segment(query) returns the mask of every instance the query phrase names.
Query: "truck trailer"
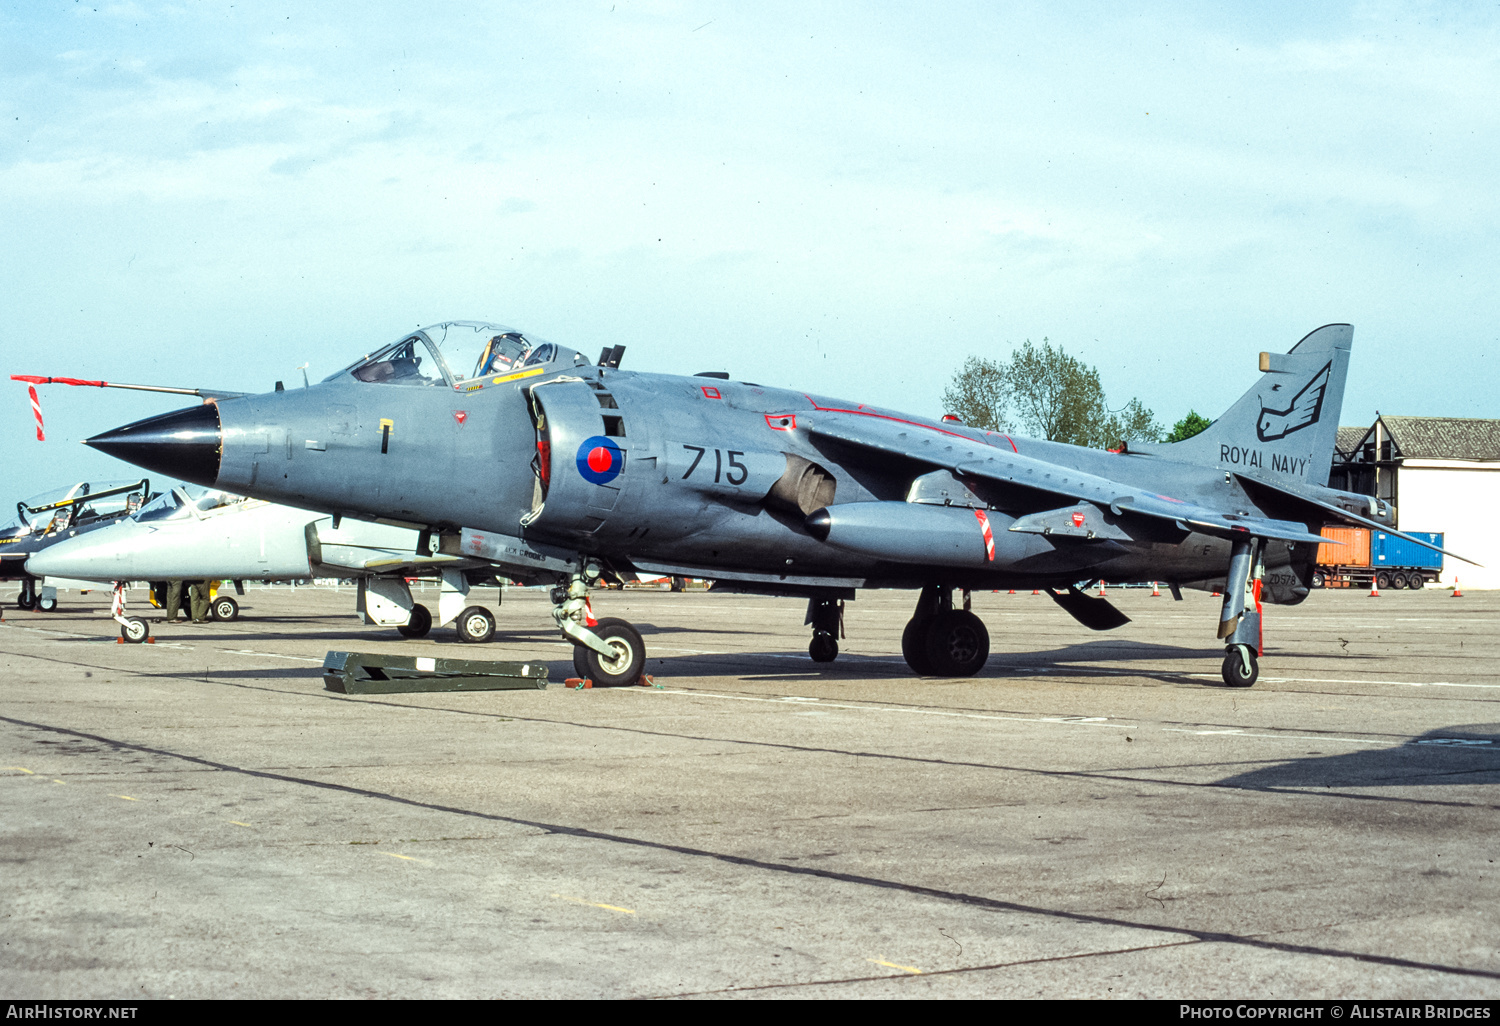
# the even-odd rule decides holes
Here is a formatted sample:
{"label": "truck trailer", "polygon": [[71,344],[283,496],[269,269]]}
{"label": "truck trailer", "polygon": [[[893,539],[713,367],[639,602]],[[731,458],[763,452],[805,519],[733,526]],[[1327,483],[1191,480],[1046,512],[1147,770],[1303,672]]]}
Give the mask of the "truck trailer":
{"label": "truck trailer", "polygon": [[[1382,590],[1424,587],[1427,582],[1438,580],[1442,567],[1442,554],[1407,541],[1385,531],[1329,525],[1322,528],[1321,534],[1337,544],[1323,543],[1319,547],[1311,583],[1313,588],[1366,587],[1374,586]],[[1406,533],[1442,546],[1444,537],[1443,532],[1406,531]]]}

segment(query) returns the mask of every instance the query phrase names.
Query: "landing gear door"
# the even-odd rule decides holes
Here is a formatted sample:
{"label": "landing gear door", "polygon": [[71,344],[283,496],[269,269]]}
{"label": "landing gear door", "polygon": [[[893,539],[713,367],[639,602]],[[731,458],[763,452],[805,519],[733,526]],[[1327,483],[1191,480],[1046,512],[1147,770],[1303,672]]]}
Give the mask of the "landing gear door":
{"label": "landing gear door", "polygon": [[534,502],[528,525],[591,536],[605,524],[617,504],[629,470],[629,444],[625,419],[607,388],[601,382],[555,380],[531,389],[532,414],[538,430],[537,474],[539,503]]}

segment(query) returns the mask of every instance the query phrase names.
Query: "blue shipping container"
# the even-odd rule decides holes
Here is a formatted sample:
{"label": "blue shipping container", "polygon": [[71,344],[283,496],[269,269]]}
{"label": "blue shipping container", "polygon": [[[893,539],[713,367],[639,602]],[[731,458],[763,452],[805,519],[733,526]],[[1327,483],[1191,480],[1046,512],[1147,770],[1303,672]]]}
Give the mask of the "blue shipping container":
{"label": "blue shipping container", "polygon": [[[1373,533],[1371,547],[1371,564],[1377,567],[1410,567],[1434,569],[1442,569],[1443,554],[1381,531],[1377,531]],[[1423,532],[1409,531],[1405,533],[1442,546],[1444,535],[1440,532]]]}

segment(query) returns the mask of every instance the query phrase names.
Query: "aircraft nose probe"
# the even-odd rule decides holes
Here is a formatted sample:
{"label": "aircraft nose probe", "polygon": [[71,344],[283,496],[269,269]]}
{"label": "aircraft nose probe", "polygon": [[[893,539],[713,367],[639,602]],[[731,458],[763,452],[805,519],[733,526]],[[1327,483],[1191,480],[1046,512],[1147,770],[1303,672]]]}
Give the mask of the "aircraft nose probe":
{"label": "aircraft nose probe", "polygon": [[223,437],[217,404],[210,403],[144,419],[86,439],[85,444],[130,463],[186,481],[207,486],[213,486],[218,480]]}

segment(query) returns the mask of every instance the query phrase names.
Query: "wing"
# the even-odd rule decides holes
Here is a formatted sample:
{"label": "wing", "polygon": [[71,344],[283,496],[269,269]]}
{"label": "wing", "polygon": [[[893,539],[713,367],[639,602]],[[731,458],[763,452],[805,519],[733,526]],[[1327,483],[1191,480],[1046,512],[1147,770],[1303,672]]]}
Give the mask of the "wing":
{"label": "wing", "polygon": [[[802,424],[811,436],[885,455],[897,455],[965,476],[979,477],[1039,497],[1055,499],[1057,506],[1066,506],[1083,499],[1120,516],[1128,513],[1173,523],[1183,530],[1194,530],[1225,538],[1252,536],[1298,542],[1320,543],[1329,541],[1300,523],[1226,513],[1170,496],[1147,491],[1112,480],[987,445],[938,427],[855,414],[821,411],[814,418],[804,415]],[[1032,528],[1021,521],[1012,530],[1028,531]]]}

